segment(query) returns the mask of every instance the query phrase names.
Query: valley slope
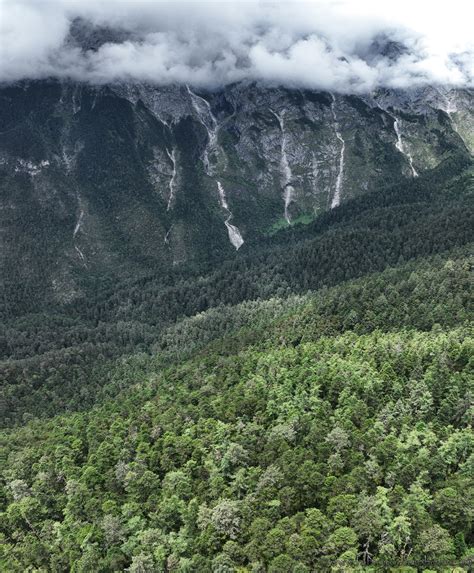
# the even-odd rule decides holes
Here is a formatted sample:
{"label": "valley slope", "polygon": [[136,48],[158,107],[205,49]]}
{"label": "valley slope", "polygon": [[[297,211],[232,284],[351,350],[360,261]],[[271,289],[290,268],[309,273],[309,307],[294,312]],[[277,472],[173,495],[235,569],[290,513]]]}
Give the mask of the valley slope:
{"label": "valley slope", "polygon": [[197,93],[191,89],[120,85],[100,88],[40,81],[1,89],[1,182],[0,419],[0,571],[252,572],[467,571],[473,570],[472,499],[474,441],[472,433],[472,299],[473,191],[471,92],[433,89],[357,97],[236,85],[217,92]]}

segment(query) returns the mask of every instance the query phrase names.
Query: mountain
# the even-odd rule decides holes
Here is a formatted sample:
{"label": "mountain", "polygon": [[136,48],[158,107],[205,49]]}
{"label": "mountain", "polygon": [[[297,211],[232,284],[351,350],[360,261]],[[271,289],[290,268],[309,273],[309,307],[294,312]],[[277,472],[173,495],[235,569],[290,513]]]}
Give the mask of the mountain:
{"label": "mountain", "polygon": [[431,170],[454,152],[473,152],[473,91],[435,88],[404,91],[381,90],[369,96],[346,96],[310,91],[266,88],[253,84],[238,84],[213,92],[196,92],[187,87],[158,87],[124,84],[100,87],[50,81],[4,86],[0,91],[0,154],[3,299],[10,301],[6,313],[22,312],[41,291],[42,304],[63,304],[85,295],[88,281],[106,276],[114,280],[160,267],[165,274],[169,268],[225,258],[235,251],[250,252],[256,242],[286,226],[307,222],[340,204]]}
{"label": "mountain", "polygon": [[[95,86],[50,80],[6,85],[0,89],[0,422],[0,571],[80,572],[361,572],[470,571],[474,567],[472,526],[473,440],[472,429],[472,253],[474,205],[472,91],[437,87],[347,95],[239,83],[214,91],[126,84]],[[114,41],[116,30],[92,31],[77,20],[67,41],[94,51],[105,41]],[[405,48],[382,36],[362,56],[400,58]]]}

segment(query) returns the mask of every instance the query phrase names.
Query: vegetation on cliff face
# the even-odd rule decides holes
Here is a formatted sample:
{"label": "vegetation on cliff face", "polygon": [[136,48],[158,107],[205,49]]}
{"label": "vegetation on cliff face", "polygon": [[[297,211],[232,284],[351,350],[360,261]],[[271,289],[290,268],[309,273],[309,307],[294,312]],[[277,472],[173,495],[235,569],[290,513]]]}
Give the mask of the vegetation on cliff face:
{"label": "vegetation on cliff face", "polygon": [[[428,175],[456,156],[469,156],[466,135],[473,123],[472,91],[452,90],[457,111],[448,116],[443,110],[447,101],[434,89],[429,104],[420,107],[420,94],[415,91],[381,93],[371,98],[339,95],[333,99],[329,93],[235,85],[216,92],[191,95],[183,86],[163,89],[146,86],[93,86],[43,81],[0,86],[0,226],[3,232],[0,247],[0,317],[5,304],[10,317],[95,296],[89,287],[105,281],[115,284],[153,271],[162,278],[174,270],[220,262],[235,253],[226,222],[237,227],[244,241],[237,255],[244,257],[255,253],[254,244],[279,228],[313,220],[331,209],[337,188],[341,205],[352,199],[375,197],[396,185],[400,190],[419,181],[411,175],[410,158],[417,173]],[[341,173],[341,139],[344,143],[343,168]],[[225,207],[218,189],[224,189]],[[283,132],[278,117],[283,118]]]}

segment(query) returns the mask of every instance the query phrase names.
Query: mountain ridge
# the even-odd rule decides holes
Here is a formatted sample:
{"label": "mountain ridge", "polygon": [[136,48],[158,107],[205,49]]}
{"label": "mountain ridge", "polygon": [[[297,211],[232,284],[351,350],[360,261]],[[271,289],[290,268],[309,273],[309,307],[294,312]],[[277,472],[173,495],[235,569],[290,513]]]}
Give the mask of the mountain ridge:
{"label": "mountain ridge", "polygon": [[0,116],[0,156],[1,166],[3,246],[0,251],[3,274],[25,284],[36,282],[49,300],[66,301],[79,295],[80,287],[77,279],[97,272],[110,275],[140,271],[152,267],[168,267],[229,256],[236,247],[246,250],[252,241],[298,221],[307,222],[339,203],[414,177],[433,168],[451,154],[472,151],[472,91],[434,88],[402,92],[383,90],[371,97],[335,96],[321,92],[262,88],[254,84],[236,84],[224,90],[197,93],[184,86],[162,88],[125,84],[95,88],[82,84],[50,82],[28,82],[0,90],[3,112]]}

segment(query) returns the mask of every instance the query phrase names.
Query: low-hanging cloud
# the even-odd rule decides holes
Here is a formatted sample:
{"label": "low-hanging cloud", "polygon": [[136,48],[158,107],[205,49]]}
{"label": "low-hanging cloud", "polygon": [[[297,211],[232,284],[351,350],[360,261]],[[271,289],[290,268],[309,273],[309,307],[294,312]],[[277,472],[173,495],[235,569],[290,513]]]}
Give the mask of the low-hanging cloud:
{"label": "low-hanging cloud", "polygon": [[469,4],[466,0],[450,0],[449,10],[428,1],[320,0],[309,2],[260,2],[256,1],[172,2],[109,0],[0,0],[0,82],[12,82],[24,79],[61,78],[98,84],[125,81],[165,84],[182,83],[211,88],[242,80],[257,80],[268,84],[351,92],[369,91],[379,86],[403,88],[428,83],[473,87],[473,48],[471,38]]}

